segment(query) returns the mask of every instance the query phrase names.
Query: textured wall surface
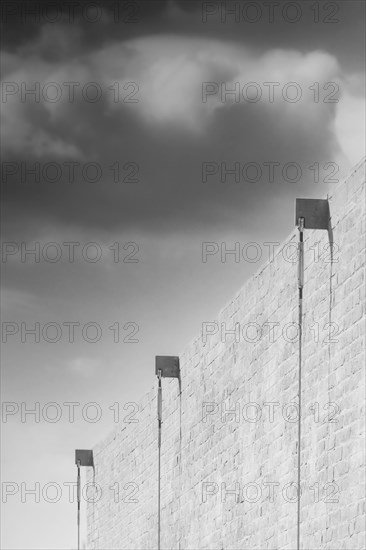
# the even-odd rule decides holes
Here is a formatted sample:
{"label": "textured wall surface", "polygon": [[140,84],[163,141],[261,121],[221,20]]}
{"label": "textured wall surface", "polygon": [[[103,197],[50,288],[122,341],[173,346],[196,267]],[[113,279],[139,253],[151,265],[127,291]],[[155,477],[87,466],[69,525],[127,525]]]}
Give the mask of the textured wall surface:
{"label": "textured wall surface", "polygon": [[[296,326],[298,319],[297,263],[285,258],[294,254],[299,232],[294,228],[289,238],[276,249],[274,258],[252,277],[217,317],[205,342],[201,335],[188,346],[180,357],[181,373],[181,394],[176,379],[163,379],[163,432],[162,443],[161,548],[170,550],[296,549],[298,517],[297,509],[298,413],[299,347]],[[332,232],[305,230],[305,268],[302,383],[300,532],[301,548],[308,550],[329,549],[365,549],[365,231],[365,184],[364,163],[360,163],[329,195]],[[102,489],[101,497],[88,505],[88,548],[157,549],[157,435],[156,384],[139,404],[138,422],[122,424],[94,449],[96,470],[95,481]],[[334,241],[332,261],[329,237]]]}

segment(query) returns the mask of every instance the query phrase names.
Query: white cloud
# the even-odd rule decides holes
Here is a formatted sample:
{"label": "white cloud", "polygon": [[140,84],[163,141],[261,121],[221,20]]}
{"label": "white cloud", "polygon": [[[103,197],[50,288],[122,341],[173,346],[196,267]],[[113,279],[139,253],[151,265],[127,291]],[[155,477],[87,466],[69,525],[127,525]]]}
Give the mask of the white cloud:
{"label": "white cloud", "polygon": [[[129,62],[123,65],[129,79],[139,84],[139,102],[135,108],[147,122],[164,124],[175,123],[196,132],[205,130],[207,122],[216,110],[228,108],[238,100],[244,103],[246,98],[254,91],[250,88],[246,94],[245,83],[256,82],[263,93],[259,104],[268,106],[270,95],[268,82],[280,83],[274,86],[274,108],[278,108],[291,115],[295,113],[308,123],[310,114],[315,121],[319,116],[319,111],[326,109],[326,105],[313,102],[314,93],[308,88],[316,81],[325,82],[337,79],[340,73],[340,69],[336,59],[332,55],[319,51],[303,54],[297,51],[281,50],[272,50],[263,55],[250,54],[245,46],[238,44],[229,44],[216,40],[167,37],[150,37],[131,41],[126,44],[131,53]],[[111,59],[118,58],[120,63],[118,46],[113,46],[100,52],[94,61],[100,67],[111,66]],[[294,103],[284,100],[282,94],[284,86],[291,81],[298,84],[302,96],[300,102]],[[202,101],[202,86],[204,82],[212,82],[213,93],[207,97],[207,101]],[[234,90],[236,86],[240,96],[235,98],[233,94],[227,94],[224,103],[221,99],[221,89]],[[103,77],[108,80],[108,68]],[[293,89],[288,92],[295,93]]]}
{"label": "white cloud", "polygon": [[[214,114],[230,108],[235,102],[233,95],[228,95],[225,102],[221,102],[220,83],[229,91],[239,85],[240,102],[244,102],[244,83],[257,82],[262,89],[262,99],[253,106],[272,115],[276,112],[281,114],[281,123],[298,126],[307,132],[318,132],[320,128],[330,127],[351,163],[358,160],[364,145],[364,128],[363,124],[364,102],[362,97],[354,94],[361,84],[359,75],[345,77],[336,58],[327,52],[315,51],[304,54],[297,51],[281,49],[271,50],[262,55],[252,53],[244,45],[216,40],[187,37],[151,36],[112,44],[86,55],[77,55],[79,36],[74,31],[66,37],[64,28],[62,33],[55,33],[61,48],[75,53],[55,63],[48,63],[36,56],[37,52],[43,51],[50,39],[44,34],[28,53],[26,49],[20,51],[18,60],[23,69],[10,72],[16,65],[13,55],[8,61],[7,81],[24,82],[40,81],[42,87],[47,82],[57,82],[63,86],[62,101],[21,104],[18,95],[11,96],[3,106],[3,132],[6,136],[5,150],[29,152],[39,157],[49,154],[83,158],[82,153],[75,142],[87,127],[84,111],[68,101],[64,82],[78,82],[76,96],[87,82],[98,82],[103,90],[103,99],[108,100],[100,108],[94,103],[94,109],[126,110],[141,117],[146,124],[175,126],[190,132],[205,134]],[[324,103],[322,85],[327,82],[342,83],[340,103]],[[300,88],[302,97],[298,102],[284,101],[282,94],[284,84],[294,81]],[[122,89],[129,81],[138,84],[137,103],[129,104],[122,101],[134,88]],[[202,82],[217,82],[217,91],[202,102]],[[115,103],[110,86],[117,81],[120,85],[121,101]],[[67,118],[70,122],[67,138],[56,133]],[[275,102],[269,101],[269,87],[265,82],[279,82],[274,88]],[[320,101],[314,101],[314,92],[311,88],[315,81],[320,83]],[[293,88],[288,90],[289,96],[297,91]],[[246,103],[252,109],[253,104]]]}
{"label": "white cloud", "polygon": [[337,137],[340,144],[351,165],[356,164],[365,154],[366,143],[365,142],[365,122],[366,118],[364,88],[364,75],[354,74],[343,80],[343,93],[337,108],[334,126]]}

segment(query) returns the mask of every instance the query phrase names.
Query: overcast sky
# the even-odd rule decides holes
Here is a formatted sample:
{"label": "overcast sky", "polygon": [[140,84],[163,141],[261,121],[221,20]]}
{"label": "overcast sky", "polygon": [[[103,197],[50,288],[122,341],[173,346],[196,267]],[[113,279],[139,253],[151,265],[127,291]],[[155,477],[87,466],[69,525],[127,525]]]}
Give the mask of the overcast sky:
{"label": "overcast sky", "polygon": [[[154,355],[180,354],[190,340],[200,333],[202,321],[212,321],[225,303],[269,257],[265,242],[281,242],[294,228],[294,201],[296,197],[324,197],[364,154],[364,5],[363,1],[280,3],[256,2],[226,3],[240,10],[231,14],[218,2],[93,2],[74,2],[32,2],[4,2],[2,56],[2,186],[3,200],[2,309],[2,397],[10,414],[3,418],[2,480],[20,488],[3,506],[3,546],[9,549],[74,548],[76,539],[76,504],[70,504],[64,482],[75,481],[74,448],[91,448],[115,426],[110,406],[119,401],[122,414],[125,403],[137,401],[154,383]],[[64,489],[59,503],[35,502],[31,495],[22,500],[21,484],[57,482]],[[46,418],[21,417],[21,401],[30,409],[52,402],[58,403],[63,415],[58,423],[49,422],[56,409],[46,409]],[[90,401],[100,404],[102,419],[94,423],[82,417],[81,408]],[[240,242],[240,262],[231,254],[220,260],[221,243],[231,250]],[[202,261],[203,242],[218,243],[209,257]],[[65,402],[78,402],[72,424]],[[39,342],[25,330],[40,326]],[[245,245],[256,241],[258,261],[249,261],[256,250]]]}

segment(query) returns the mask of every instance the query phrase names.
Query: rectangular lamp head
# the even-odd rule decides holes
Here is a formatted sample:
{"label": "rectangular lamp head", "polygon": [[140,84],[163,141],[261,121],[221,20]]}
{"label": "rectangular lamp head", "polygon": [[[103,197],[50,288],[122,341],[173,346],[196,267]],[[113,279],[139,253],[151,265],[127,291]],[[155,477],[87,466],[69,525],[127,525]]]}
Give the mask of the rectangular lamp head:
{"label": "rectangular lamp head", "polygon": [[298,225],[299,218],[304,218],[304,229],[328,229],[330,216],[328,199],[296,199],[296,204],[295,225]]}
{"label": "rectangular lamp head", "polygon": [[75,464],[77,464],[79,460],[81,466],[93,467],[94,469],[93,451],[91,450],[83,450],[77,449],[79,450],[75,450]]}
{"label": "rectangular lamp head", "polygon": [[162,377],[171,377],[180,378],[180,372],[179,357],[175,356],[155,356],[155,373],[157,376],[160,369]]}

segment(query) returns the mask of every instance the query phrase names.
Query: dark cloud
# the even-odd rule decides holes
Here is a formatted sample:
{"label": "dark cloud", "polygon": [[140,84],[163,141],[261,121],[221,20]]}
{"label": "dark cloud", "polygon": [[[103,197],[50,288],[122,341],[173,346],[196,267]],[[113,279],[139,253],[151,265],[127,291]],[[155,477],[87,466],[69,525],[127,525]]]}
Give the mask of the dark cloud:
{"label": "dark cloud", "polygon": [[2,34],[2,46],[10,51],[15,51],[19,46],[37,39],[44,26],[49,26],[53,27],[59,24],[79,28],[87,45],[91,48],[93,41],[97,47],[111,39],[117,38],[121,39],[121,33],[124,39],[145,33],[148,25],[153,25],[155,20],[159,18],[166,8],[168,0],[157,0],[147,1],[135,0],[131,1],[111,0],[97,0],[92,2],[88,0],[53,1],[49,0],[6,0],[2,3],[1,12]]}
{"label": "dark cloud", "polygon": [[[56,162],[63,169],[59,181],[34,183],[31,176],[24,182],[19,182],[20,171],[3,184],[3,197],[6,202],[7,228],[9,235],[27,233],[28,237],[41,233],[47,225],[93,227],[108,232],[133,226],[146,232],[217,224],[234,224],[236,219],[251,215],[258,205],[280,196],[288,197],[313,192],[311,165],[338,161],[342,155],[333,129],[337,105],[304,101],[297,104],[276,102],[243,103],[221,106],[211,102],[211,111],[205,111],[200,98],[200,88],[204,80],[230,82],[252,78],[252,73],[265,82],[277,74],[284,81],[306,78],[308,83],[317,80],[327,81],[341,78],[342,72],[337,64],[337,57],[329,54],[337,29],[347,29],[351,21],[358,24],[355,17],[358,3],[352,2],[347,13],[342,9],[343,22],[336,24],[316,24],[306,19],[298,24],[240,24],[222,25],[219,20],[203,25],[199,15],[200,3],[193,5],[154,2],[141,4],[141,19],[134,27],[131,23],[126,33],[115,34],[110,23],[94,25],[81,22],[74,27],[61,25],[47,26],[39,33],[39,27],[28,26],[17,42],[17,32],[5,44],[10,49],[17,47],[18,51],[8,57],[9,74],[20,79],[97,81],[136,78],[145,94],[137,105],[114,105],[105,96],[98,104],[76,101],[72,104],[14,103],[4,104],[5,126],[10,135],[3,160],[30,167],[36,163]],[[202,183],[202,162],[225,163],[230,167],[237,163],[257,162],[265,172],[259,181],[234,183],[232,177],[222,184],[219,174]],[[100,162],[103,175],[98,183],[82,180],[79,166],[74,184],[70,183],[64,162]],[[122,168],[126,162],[138,163],[138,182],[114,183],[111,167],[118,161]],[[287,162],[297,162],[304,172],[297,184],[284,181],[281,170]],[[263,162],[280,162],[275,182],[268,184]],[[214,40],[189,38],[188,34],[198,34],[199,29],[207,36],[216,35]],[[291,42],[291,50],[275,50]],[[315,51],[320,44],[330,46],[322,51]],[[306,46],[313,54],[301,55]],[[132,35],[142,35],[142,39],[131,40]],[[351,37],[346,49],[354,48]],[[133,167],[127,168],[121,175],[126,176]],[[266,56],[260,56],[258,50],[266,51]],[[181,20],[177,11],[183,10]],[[308,33],[311,24],[311,42]]]}
{"label": "dark cloud", "polygon": [[[63,2],[44,0],[13,0],[3,2],[2,13],[3,33],[2,46],[9,51],[15,51],[22,45],[34,41],[45,26],[55,27],[56,23],[47,23],[47,18],[52,20],[54,5],[59,9],[60,16],[56,21],[66,26],[79,29],[82,39],[81,48],[89,51],[114,41],[126,40],[146,35],[172,34],[197,36],[241,42],[260,51],[270,48],[294,48],[305,52],[316,49],[325,49],[333,53],[350,68],[364,68],[364,35],[365,3],[358,0],[339,0],[335,2],[273,2],[273,9],[268,2],[259,1],[227,2],[228,9],[237,9],[236,15],[229,12],[225,15],[223,2],[205,2],[198,0],[143,0],[124,1],[116,0],[96,1],[82,0]],[[41,52],[45,59],[58,59],[60,54],[55,48]],[[97,16],[93,4],[98,6],[103,12],[95,23],[87,21]],[[75,15],[70,22],[70,12]]]}
{"label": "dark cloud", "polygon": [[[17,182],[17,177],[10,177],[4,189],[9,219],[8,225],[14,232],[37,234],[47,222],[61,226],[88,227],[110,232],[131,228],[149,231],[181,230],[185,227],[220,226],[234,226],[239,218],[244,218],[264,202],[268,204],[277,196],[295,197],[299,192],[306,194],[314,186],[311,182],[312,172],[308,169],[316,160],[321,163],[334,159],[337,148],[331,129],[332,112],[323,114],[315,136],[312,127],[299,132],[298,121],[283,121],[283,113],[274,109],[272,113],[252,106],[234,105],[225,110],[216,111],[205,138],[174,128],[150,128],[137,118],[125,113],[110,120],[93,111],[95,117],[89,117],[86,132],[91,153],[97,147],[104,175],[99,183],[85,182],[78,176],[73,184],[67,181],[67,170],[63,168],[63,178],[58,182],[33,183],[31,175],[26,183]],[[239,184],[230,175],[225,183],[220,182],[220,173],[202,183],[202,162],[209,162],[218,167],[224,161],[231,170],[235,163],[240,163],[241,168],[250,161],[258,163],[263,171],[263,177],[257,182],[250,183],[242,177]],[[114,183],[111,167],[118,160],[122,165],[129,160],[139,164],[138,183]],[[282,180],[281,171],[287,162],[297,162],[305,173],[297,184]],[[269,161],[279,162],[281,166],[273,183],[269,183],[263,163]],[[35,157],[21,160],[31,168],[36,161]],[[59,156],[56,160],[59,166],[72,159]],[[43,157],[42,164],[55,161],[55,157]],[[255,179],[254,172],[249,170],[248,179]],[[93,156],[89,151],[88,162]],[[289,179],[295,177],[289,172]]]}

